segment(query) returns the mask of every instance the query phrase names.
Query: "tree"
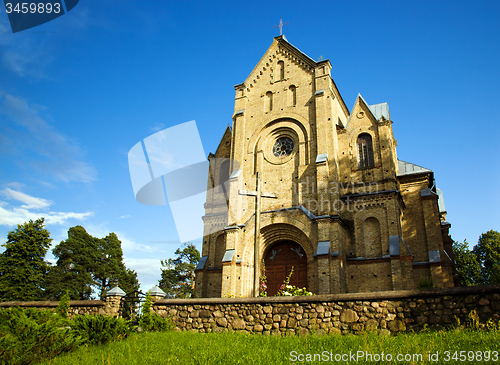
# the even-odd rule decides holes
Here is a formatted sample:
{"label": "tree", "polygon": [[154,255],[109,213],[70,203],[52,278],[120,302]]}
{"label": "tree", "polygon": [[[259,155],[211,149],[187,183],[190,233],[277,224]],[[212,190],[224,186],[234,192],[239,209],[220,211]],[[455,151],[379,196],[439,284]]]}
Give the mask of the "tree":
{"label": "tree", "polygon": [[457,273],[458,278],[461,284],[467,286],[479,285],[483,283],[481,272],[481,267],[480,263],[476,254],[470,250],[466,239],[463,243],[457,242],[453,242],[453,250],[455,261],[455,266]]}
{"label": "tree", "polygon": [[185,244],[183,249],[179,248],[175,251],[176,258],[174,259],[170,258],[167,260],[160,262],[165,269],[162,268],[161,278],[159,281],[159,286],[170,298],[188,298],[194,296],[194,271],[200,259],[200,253],[193,244]]}
{"label": "tree", "polygon": [[476,255],[481,266],[481,271],[484,284],[500,284],[500,233],[494,230],[490,230],[480,236],[478,243],[473,249],[474,254]]}
{"label": "tree", "polygon": [[111,233],[104,238],[99,240],[99,253],[98,264],[96,267],[94,274],[94,278],[99,288],[101,299],[104,299],[105,293],[117,285],[123,290],[128,293],[138,290],[140,286],[137,278],[137,274],[134,270],[127,269],[123,261],[123,252],[121,248],[121,242],[118,238],[115,233]]}
{"label": "tree", "polygon": [[96,284],[93,278],[93,273],[97,270],[98,260],[100,257],[98,248],[99,244],[98,240],[87,233],[84,227],[80,226],[72,227],[68,230],[68,239],[61,241],[53,250],[53,255],[57,258],[57,262],[55,266],[51,267],[46,281],[47,291],[47,298],[57,300],[68,291],[69,295],[72,300],[86,300],[91,299],[94,285]]}
{"label": "tree", "polygon": [[6,247],[4,252],[0,254],[0,300],[7,301],[23,301],[38,300],[42,298],[43,294],[43,278],[47,271],[49,266],[45,259],[45,255],[50,245],[51,240],[49,231],[44,228],[44,218],[40,218],[35,221],[31,220],[23,225],[18,225],[16,230],[8,232],[7,242],[1,246]]}
{"label": "tree", "polygon": [[114,232],[102,239],[93,237],[81,226],[69,228],[67,240],[61,242],[54,248],[53,253],[58,260],[56,266],[52,267],[47,278],[47,298],[58,300],[67,290],[71,298],[83,300],[91,298],[93,293],[97,292],[102,300],[104,299],[105,293],[112,288],[117,285],[127,293],[138,290],[140,285],[138,281],[136,272],[126,268],[123,259],[123,252],[121,248],[121,242]]}

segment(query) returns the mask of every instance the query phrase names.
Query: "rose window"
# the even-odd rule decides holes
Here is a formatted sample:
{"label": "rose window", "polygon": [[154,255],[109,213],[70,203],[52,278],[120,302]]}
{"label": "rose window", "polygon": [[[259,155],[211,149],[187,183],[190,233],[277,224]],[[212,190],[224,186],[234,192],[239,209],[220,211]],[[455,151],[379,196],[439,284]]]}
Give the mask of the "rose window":
{"label": "rose window", "polygon": [[273,147],[273,152],[274,156],[281,158],[289,155],[292,153],[294,145],[292,140],[288,137],[282,137],[277,140]]}

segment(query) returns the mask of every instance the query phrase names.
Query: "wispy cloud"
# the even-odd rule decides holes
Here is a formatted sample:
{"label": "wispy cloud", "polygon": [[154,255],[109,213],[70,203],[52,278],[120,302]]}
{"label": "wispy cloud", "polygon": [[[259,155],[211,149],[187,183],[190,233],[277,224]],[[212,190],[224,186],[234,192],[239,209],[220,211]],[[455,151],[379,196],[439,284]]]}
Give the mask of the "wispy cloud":
{"label": "wispy cloud", "polygon": [[41,116],[41,112],[47,108],[34,104],[30,104],[21,98],[10,95],[0,95],[0,133],[4,142],[0,150],[0,154],[5,153],[22,167],[28,166],[34,169],[48,173],[60,180],[67,182],[75,181],[82,182],[90,182],[96,180],[97,173],[92,165],[84,161],[83,157],[85,153],[76,141],[60,133]]}
{"label": "wispy cloud", "polygon": [[0,46],[2,50],[0,53],[0,63],[6,68],[21,77],[28,77],[36,79],[44,79],[49,77],[45,71],[46,67],[55,61],[51,51],[51,47],[47,44],[45,35],[41,36],[38,34],[30,36],[25,35],[21,37],[13,33],[6,17],[0,17]]}
{"label": "wispy cloud", "polygon": [[25,204],[18,206],[14,206],[5,201],[0,201],[0,225],[12,227],[30,220],[35,220],[43,216],[47,225],[65,224],[70,220],[84,220],[94,214],[91,212],[84,213],[66,212],[62,212],[48,211],[47,208],[54,203],[42,198],[34,197],[24,193],[8,188],[4,188],[0,193],[8,199],[18,201]]}
{"label": "wispy cloud", "polygon": [[129,218],[132,216],[130,215],[122,215],[124,216],[120,216],[119,219],[124,219]]}

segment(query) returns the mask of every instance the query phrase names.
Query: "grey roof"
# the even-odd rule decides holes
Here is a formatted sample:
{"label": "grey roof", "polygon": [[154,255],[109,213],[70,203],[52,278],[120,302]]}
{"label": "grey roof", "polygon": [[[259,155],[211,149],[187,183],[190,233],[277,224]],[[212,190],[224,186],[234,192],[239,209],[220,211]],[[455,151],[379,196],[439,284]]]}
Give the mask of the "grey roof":
{"label": "grey roof", "polygon": [[372,105],[368,105],[369,108],[376,120],[381,120],[379,119],[383,116],[385,119],[389,120],[389,107],[387,102],[383,103],[381,103]]}
{"label": "grey roof", "polygon": [[116,287],[110,290],[106,293],[106,296],[118,296],[122,297],[126,295],[126,294],[122,289],[117,286]]}
{"label": "grey roof", "polygon": [[196,270],[201,270],[203,269],[208,257],[209,256],[202,256],[195,269]]}
{"label": "grey roof", "polygon": [[401,176],[413,174],[426,173],[432,172],[432,170],[404,161],[398,160],[398,176]]}
{"label": "grey roof", "polygon": [[320,163],[325,162],[327,161],[328,155],[327,153],[322,153],[324,154],[318,154],[316,159],[316,163]]}
{"label": "grey roof", "polygon": [[446,211],[443,194],[442,190],[438,188],[436,188],[436,191],[438,195],[438,202],[439,212],[442,213],[446,212]]}
{"label": "grey roof", "polygon": [[231,262],[233,258],[235,251],[234,249],[230,250],[226,250],[222,260],[222,262]]}
{"label": "grey roof", "polygon": [[164,297],[166,294],[163,290],[156,285],[150,290],[150,295],[153,296],[159,296]]}
{"label": "grey roof", "polygon": [[321,255],[325,255],[329,253],[329,251],[330,241],[319,241],[318,244],[316,255],[316,256]]}

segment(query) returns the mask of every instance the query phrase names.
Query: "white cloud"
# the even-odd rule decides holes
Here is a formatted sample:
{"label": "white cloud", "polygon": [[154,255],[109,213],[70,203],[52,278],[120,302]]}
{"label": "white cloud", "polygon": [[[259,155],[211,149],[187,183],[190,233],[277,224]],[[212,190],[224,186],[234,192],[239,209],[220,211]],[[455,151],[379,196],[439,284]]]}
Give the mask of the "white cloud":
{"label": "white cloud", "polygon": [[47,225],[65,224],[69,220],[84,220],[94,214],[92,212],[82,213],[45,211],[54,202],[41,198],[34,197],[24,193],[7,188],[5,188],[0,192],[9,199],[13,199],[26,204],[18,206],[10,206],[6,201],[0,201],[0,225],[7,226],[15,226],[30,220],[35,220],[43,216]]}
{"label": "white cloud", "polygon": [[47,173],[65,182],[75,181],[82,182],[90,182],[96,180],[96,172],[93,166],[83,160],[84,152],[77,142],[60,133],[42,118],[40,114],[44,107],[28,103],[20,98],[10,95],[0,95],[0,113],[5,115],[6,122],[0,121],[0,135],[4,143],[0,143],[0,151],[8,155],[16,155],[14,161],[24,168],[30,168]]}
{"label": "white cloud", "polygon": [[119,219],[122,219],[129,218],[132,216],[130,215],[122,215],[124,216],[120,216]]}
{"label": "white cloud", "polygon": [[4,195],[8,197],[22,202],[27,205],[21,205],[21,208],[30,209],[39,209],[48,207],[54,203],[45,199],[33,197],[19,191],[17,191],[7,188],[1,191]]}

